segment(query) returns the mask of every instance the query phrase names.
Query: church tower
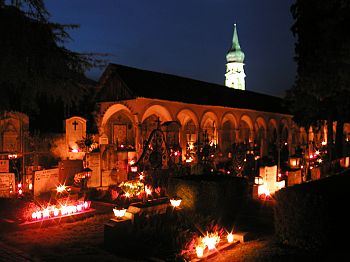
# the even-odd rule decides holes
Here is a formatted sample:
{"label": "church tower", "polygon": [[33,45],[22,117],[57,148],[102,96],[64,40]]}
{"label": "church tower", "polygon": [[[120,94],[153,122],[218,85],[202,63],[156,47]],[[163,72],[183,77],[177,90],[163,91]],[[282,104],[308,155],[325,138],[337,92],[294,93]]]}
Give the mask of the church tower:
{"label": "church tower", "polygon": [[245,56],[241,49],[239,44],[237,31],[236,24],[234,24],[234,30],[231,49],[228,52],[226,56],[227,63],[226,64],[225,85],[228,87],[243,90],[245,90],[245,78],[244,65],[243,61]]}

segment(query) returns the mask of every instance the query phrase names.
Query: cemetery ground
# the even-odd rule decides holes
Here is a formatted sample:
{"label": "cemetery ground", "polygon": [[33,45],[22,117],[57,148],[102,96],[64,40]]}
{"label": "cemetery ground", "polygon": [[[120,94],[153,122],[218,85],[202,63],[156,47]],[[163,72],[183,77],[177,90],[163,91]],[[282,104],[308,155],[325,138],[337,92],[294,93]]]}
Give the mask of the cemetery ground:
{"label": "cemetery ground", "polygon": [[[86,219],[69,223],[62,223],[54,226],[32,229],[28,229],[15,231],[4,227],[4,224],[0,224],[0,261],[56,261],[60,260],[71,261],[166,261],[153,258],[142,258],[142,255],[136,250],[132,251],[127,257],[119,255],[105,248],[104,243],[104,224],[112,217],[111,206],[98,204],[94,201],[91,206],[96,209],[95,215]],[[258,221],[246,213],[241,218],[246,221],[241,223],[241,230],[247,230],[254,235],[251,240],[220,252],[214,256],[206,258],[205,261],[296,261],[298,260],[321,261],[330,259],[332,261],[344,261],[347,256],[345,250],[341,251],[325,251],[321,253],[315,253],[303,251],[278,245],[274,240],[273,231],[273,227],[269,226],[263,221]],[[118,243],[113,243],[113,245],[118,245]]]}

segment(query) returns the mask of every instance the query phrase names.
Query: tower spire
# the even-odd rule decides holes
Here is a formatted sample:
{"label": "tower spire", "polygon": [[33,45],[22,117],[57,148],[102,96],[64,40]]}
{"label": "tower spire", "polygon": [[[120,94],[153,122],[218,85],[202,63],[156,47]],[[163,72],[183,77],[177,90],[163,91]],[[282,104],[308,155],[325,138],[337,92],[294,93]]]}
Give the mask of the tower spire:
{"label": "tower spire", "polygon": [[227,63],[226,64],[225,85],[231,88],[245,90],[245,76],[243,65],[244,67],[244,60],[245,56],[241,48],[239,43],[237,30],[237,26],[238,25],[234,24],[234,28],[232,40],[232,45],[226,56]]}
{"label": "tower spire", "polygon": [[238,38],[237,27],[236,22],[234,25],[234,29],[232,41],[232,45],[230,49],[227,54],[226,59],[227,57],[227,62],[243,62],[245,57],[244,54],[241,49]]}
{"label": "tower spire", "polygon": [[241,50],[238,38],[237,30],[237,26],[235,22],[234,27],[234,31],[232,41],[232,45],[231,49],[232,51]]}

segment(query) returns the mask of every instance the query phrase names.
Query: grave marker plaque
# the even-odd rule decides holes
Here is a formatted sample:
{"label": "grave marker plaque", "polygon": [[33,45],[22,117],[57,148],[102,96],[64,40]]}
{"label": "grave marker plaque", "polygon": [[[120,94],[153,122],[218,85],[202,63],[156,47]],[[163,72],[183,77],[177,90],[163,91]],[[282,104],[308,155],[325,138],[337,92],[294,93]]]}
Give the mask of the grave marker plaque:
{"label": "grave marker plaque", "polygon": [[288,174],[288,186],[292,186],[293,185],[302,183],[302,181],[301,170],[296,170],[298,171],[290,171]]}
{"label": "grave marker plaque", "polygon": [[9,160],[0,160],[0,173],[8,173],[9,171]]}
{"label": "grave marker plaque", "polygon": [[1,173],[0,176],[0,197],[2,197],[6,198],[10,197],[10,187],[12,184],[13,190],[15,187],[15,174],[13,173]]}
{"label": "grave marker plaque", "polygon": [[59,184],[59,170],[60,169],[56,168],[55,169],[51,169],[39,171],[34,172],[34,196],[38,196],[40,194],[45,192],[49,192],[51,189],[56,188]]}

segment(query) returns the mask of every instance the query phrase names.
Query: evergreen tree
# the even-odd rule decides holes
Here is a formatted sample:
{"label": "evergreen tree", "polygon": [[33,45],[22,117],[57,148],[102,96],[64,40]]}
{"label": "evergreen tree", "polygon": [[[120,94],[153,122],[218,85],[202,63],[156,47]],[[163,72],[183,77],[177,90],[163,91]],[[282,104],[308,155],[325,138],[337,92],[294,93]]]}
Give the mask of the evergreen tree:
{"label": "evergreen tree", "polygon": [[82,54],[68,50],[64,45],[71,38],[66,30],[76,28],[76,25],[63,25],[49,22],[49,14],[42,0],[17,0],[7,1],[1,0],[0,5],[0,91],[0,110],[13,110],[26,113],[30,116],[34,117],[51,109],[66,113],[62,117],[67,115],[70,109],[77,106],[91,89],[91,82],[85,76],[85,71],[103,63],[92,54]]}
{"label": "evergreen tree", "polygon": [[295,47],[297,66],[297,75],[295,84],[287,93],[286,100],[289,105],[297,123],[307,128],[314,123],[320,120],[327,120],[328,126],[328,149],[331,155],[333,148],[333,121],[337,121],[337,134],[336,139],[337,155],[340,156],[343,143],[343,124],[350,119],[348,111],[350,104],[350,36],[349,32],[350,24],[350,2],[347,0],[326,0],[322,1],[312,0],[297,0],[291,7],[292,14],[295,21],[292,27],[292,31],[297,38]]}

